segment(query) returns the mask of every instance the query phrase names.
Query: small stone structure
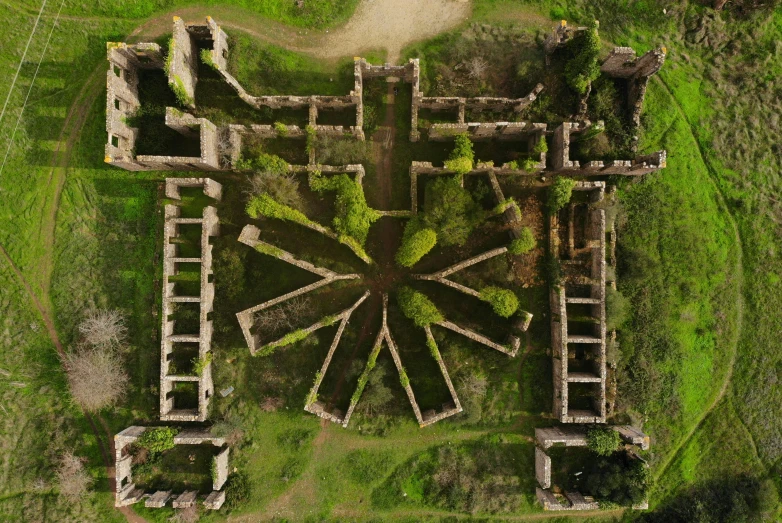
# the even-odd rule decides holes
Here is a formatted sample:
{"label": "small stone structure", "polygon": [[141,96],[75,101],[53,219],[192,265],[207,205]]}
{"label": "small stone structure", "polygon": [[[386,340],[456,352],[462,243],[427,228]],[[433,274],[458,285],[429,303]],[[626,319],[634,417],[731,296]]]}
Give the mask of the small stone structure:
{"label": "small stone structure", "polygon": [[[325,268],[315,266],[309,263],[298,259],[290,253],[259,240],[261,230],[252,225],[246,225],[239,236],[239,242],[254,248],[260,252],[273,256],[278,259],[317,275],[323,278],[311,284],[237,313],[237,318],[251,353],[255,354],[265,346],[260,346],[260,334],[253,332],[252,328],[255,320],[255,315],[260,311],[309,292],[338,280],[360,279],[360,274],[340,274]],[[315,330],[321,327],[310,328]]]}
{"label": "small stone structure", "polygon": [[[583,426],[566,426],[562,427],[536,428],[535,433],[536,444],[535,451],[535,474],[539,487],[536,488],[536,497],[546,511],[557,511],[596,510],[600,508],[597,501],[576,491],[564,492],[564,495],[553,493],[551,477],[552,463],[551,458],[545,451],[554,445],[563,445],[567,447],[587,447],[587,428]],[[634,445],[646,451],[650,448],[650,438],[634,427],[628,426],[611,426],[610,428],[619,433],[623,442],[628,445]],[[636,509],[644,509],[649,505],[645,502],[632,507]]]}
{"label": "small stone structure", "polygon": [[[131,505],[145,499],[145,507],[160,508],[166,506],[171,499],[173,508],[185,508],[196,504],[198,496],[197,491],[186,491],[178,494],[171,491],[144,492],[136,486],[133,480],[131,447],[149,427],[131,426],[114,436],[115,458],[115,479],[116,483],[115,506],[120,507]],[[182,429],[174,438],[174,445],[193,445],[212,444],[215,448],[215,454],[212,461],[212,492],[205,497],[204,506],[208,509],[218,510],[225,501],[225,491],[223,490],[229,474],[229,465],[228,461],[230,449],[226,444],[225,439],[211,436],[207,429]]]}
{"label": "small stone structure", "polygon": [[[605,302],[606,269],[605,258],[605,211],[593,206],[603,199],[605,182],[578,182],[573,191],[589,191],[591,203],[583,205],[587,211],[579,214],[586,222],[576,223],[576,205],[570,204],[569,209],[567,257],[562,263],[575,270],[583,268],[589,274],[579,278],[574,278],[550,290],[554,391],[554,414],[562,423],[606,423],[606,335]],[[592,385],[592,409],[571,409],[569,402],[570,386]],[[560,227],[558,216],[550,216],[550,253],[561,258]],[[592,327],[581,328],[592,332],[569,333],[569,308],[576,309],[589,308],[589,317],[584,317],[584,312],[574,316],[573,321],[581,320]],[[574,232],[575,228],[584,229],[585,246],[576,250]]]}
{"label": "small stone structure", "polygon": [[[211,349],[212,321],[208,318],[213,309],[214,283],[210,281],[212,274],[212,246],[208,238],[220,234],[216,208],[209,206],[205,207],[201,218],[180,218],[180,207],[176,205],[166,205],[164,226],[162,322],[160,382],[160,418],[165,421],[202,421],[206,419],[209,400],[214,390],[211,373]],[[180,199],[179,191],[181,187],[203,187],[205,194],[217,200],[221,200],[222,186],[213,180],[200,178],[167,178],[165,191],[167,196],[176,200]],[[205,362],[199,375],[171,374],[171,364],[178,350],[183,350],[187,344],[197,344],[199,362]],[[176,333],[176,320],[170,318],[179,304],[199,304],[199,331],[191,333]],[[178,292],[175,280],[183,264],[197,264],[200,269],[200,292],[198,296],[183,295]],[[196,258],[182,257],[179,252],[180,228],[182,226],[200,226],[200,256]],[[181,383],[195,383],[197,388],[198,407],[194,409],[179,408],[176,404],[176,387]]]}

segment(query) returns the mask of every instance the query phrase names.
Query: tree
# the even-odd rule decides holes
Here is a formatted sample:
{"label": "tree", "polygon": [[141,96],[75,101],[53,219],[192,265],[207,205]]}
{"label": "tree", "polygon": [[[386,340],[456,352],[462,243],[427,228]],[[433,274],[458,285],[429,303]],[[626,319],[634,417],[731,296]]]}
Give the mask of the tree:
{"label": "tree", "polygon": [[587,474],[585,480],[585,493],[593,496],[598,500],[616,503],[622,506],[630,506],[646,499],[651,479],[649,468],[639,459],[633,458],[624,453],[615,453],[609,457],[602,457],[595,461],[591,469]]}
{"label": "tree", "polygon": [[425,198],[425,211],[421,217],[421,227],[430,228],[436,232],[438,241],[442,246],[464,245],[472,231],[482,219],[481,209],[469,192],[461,186],[460,177],[456,176],[452,177],[445,176],[428,183],[426,187]]}
{"label": "tree", "polygon": [[484,288],[480,292],[480,298],[484,301],[488,302],[492,307],[495,313],[502,317],[507,318],[511,316],[518,310],[519,304],[518,298],[512,291],[493,286]]}
{"label": "tree", "polygon": [[117,310],[98,309],[89,311],[86,316],[79,325],[79,331],[83,337],[86,343],[94,347],[107,348],[120,346],[126,341],[127,335],[127,329],[124,316],[122,312]]}
{"label": "tree", "polygon": [[472,170],[474,161],[474,153],[472,144],[466,132],[455,136],[454,148],[451,152],[448,159],[445,163],[446,168],[455,172],[461,176]]}
{"label": "tree", "polygon": [[375,367],[368,377],[367,386],[360,400],[360,405],[362,410],[371,415],[380,411],[393,399],[393,393],[391,389],[385,385],[384,381],[389,372],[388,366],[385,361],[381,361]]}
{"label": "tree", "polygon": [[587,435],[587,445],[590,450],[601,456],[608,456],[617,451],[620,445],[621,441],[619,433],[611,428],[605,427],[595,427],[588,430]]}
{"label": "tree", "polygon": [[558,176],[554,181],[549,190],[549,194],[548,207],[550,214],[555,214],[569,203],[572,196],[572,191],[576,184],[575,179]]}
{"label": "tree", "polygon": [[86,411],[96,411],[115,404],[124,393],[128,383],[128,377],[123,367],[121,358],[116,349],[101,347],[92,347],[86,346],[66,355],[64,359],[64,365],[67,375],[72,396],[75,402]]}
{"label": "tree", "polygon": [[469,77],[478,79],[483,78],[488,67],[488,62],[481,57],[474,57],[469,61],[467,63],[467,69]]}
{"label": "tree", "polygon": [[310,317],[313,309],[310,297],[298,296],[273,307],[259,311],[255,318],[256,324],[264,334],[274,335],[280,333],[281,331],[294,328],[296,324],[301,324],[302,320]]}
{"label": "tree", "polygon": [[304,202],[299,189],[299,183],[296,179],[294,174],[288,171],[280,172],[276,172],[272,170],[258,170],[249,180],[249,187],[246,192],[247,196],[254,197],[266,194],[279,203],[301,211],[304,211]]}
{"label": "tree", "polygon": [[434,247],[437,241],[437,234],[433,229],[424,228],[409,235],[405,234],[402,244],[396,254],[395,258],[397,263],[404,267],[412,267],[416,263]]}
{"label": "tree", "polygon": [[404,315],[413,321],[417,326],[422,327],[443,321],[443,317],[434,304],[425,295],[410,288],[405,286],[400,288],[397,294],[397,301]]}
{"label": "tree", "polygon": [[70,502],[76,502],[83,498],[87,491],[92,481],[92,479],[85,469],[82,459],[74,455],[72,451],[66,451],[60,456],[56,473],[59,490],[60,495]]}
{"label": "tree", "polygon": [[372,223],[381,217],[381,213],[369,207],[366,201],[362,186],[355,180],[351,178],[345,173],[326,178],[316,171],[310,174],[309,184],[312,190],[320,193],[324,191],[333,191],[337,192],[336,203],[336,214],[333,220],[334,229],[340,234],[351,237],[363,247],[366,241],[369,229]]}
{"label": "tree", "polygon": [[568,84],[573,90],[580,94],[586,93],[590,85],[600,74],[598,59],[600,48],[600,41],[597,21],[593,21],[588,24],[587,28],[568,43],[569,49],[573,52],[573,56],[565,66],[565,77]]}
{"label": "tree", "polygon": [[512,240],[508,248],[508,250],[511,254],[518,255],[524,254],[530,251],[535,247],[537,243],[531,230],[528,226],[521,229],[520,238]]}

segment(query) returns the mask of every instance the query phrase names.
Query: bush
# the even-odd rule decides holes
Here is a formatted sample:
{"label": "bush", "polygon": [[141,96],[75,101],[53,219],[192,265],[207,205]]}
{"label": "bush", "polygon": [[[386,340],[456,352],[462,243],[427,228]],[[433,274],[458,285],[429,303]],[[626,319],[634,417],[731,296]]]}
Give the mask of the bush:
{"label": "bush", "polygon": [[483,215],[479,206],[473,199],[470,193],[460,185],[460,176],[449,177],[444,175],[428,183],[426,187],[424,212],[421,216],[419,227],[432,229],[436,232],[438,241],[442,246],[464,245],[473,229],[482,221]]}
{"label": "bush", "polygon": [[404,267],[411,267],[414,265],[436,245],[437,239],[437,235],[435,231],[431,229],[425,228],[416,232],[403,240],[402,244],[396,254],[395,258],[397,263]]}
{"label": "bush", "polygon": [[193,371],[195,375],[201,376],[206,368],[211,364],[212,360],[212,353],[208,351],[203,358],[193,358]]}
{"label": "bush", "polygon": [[299,211],[276,201],[269,195],[264,193],[259,196],[251,198],[248,203],[246,209],[247,214],[252,218],[258,218],[261,216],[291,221],[305,225],[314,223]]}
{"label": "bush", "polygon": [[463,157],[458,157],[460,158],[451,159],[444,161],[445,168],[456,173],[456,174],[463,175],[468,173],[472,170],[473,166],[473,162],[469,158]]}
{"label": "bush", "polygon": [[598,59],[600,47],[600,40],[597,28],[597,21],[592,21],[588,25],[586,30],[569,42],[568,47],[574,55],[565,66],[565,78],[568,85],[579,94],[585,94],[589,86],[600,74]]}
{"label": "bush", "polygon": [[405,316],[413,321],[418,327],[424,327],[434,323],[442,322],[444,318],[431,300],[423,294],[412,289],[409,287],[405,286],[400,288],[397,294],[397,300],[401,310]]}
{"label": "bush", "polygon": [[495,313],[502,317],[507,318],[511,316],[518,310],[519,302],[515,294],[509,290],[496,287],[486,287],[480,291],[480,296],[482,300],[488,302],[492,307]]}
{"label": "bush", "polygon": [[311,173],[309,180],[312,191],[321,192],[328,190],[336,191],[336,215],[333,220],[334,227],[338,234],[349,236],[359,243],[361,247],[365,244],[369,229],[372,223],[381,217],[380,213],[367,205],[362,186],[356,180],[352,179],[346,174],[341,174],[327,178],[316,172]]}
{"label": "bush", "polygon": [[471,141],[465,132],[456,136],[454,148],[451,152],[448,160],[445,161],[445,167],[461,175],[465,174],[472,170],[474,162],[474,153]]}
{"label": "bush", "polygon": [[508,250],[511,254],[518,255],[524,254],[532,250],[536,245],[536,240],[530,228],[528,227],[522,227],[520,234],[520,238],[512,240],[508,248]]}
{"label": "bush", "polygon": [[290,172],[279,173],[266,170],[258,172],[249,179],[250,187],[246,192],[251,197],[260,196],[264,194],[269,195],[272,199],[281,204],[300,211],[304,208],[304,202],[301,194],[299,191],[299,184],[294,174]]}
{"label": "bush", "polygon": [[64,364],[68,379],[70,389],[74,402],[86,411],[95,411],[114,405],[124,393],[129,381],[128,376],[124,369],[120,354],[114,348],[84,347],[76,351],[68,354],[64,357]]}
{"label": "bush", "polygon": [[226,500],[225,505],[230,511],[240,507],[249,499],[251,491],[251,487],[249,479],[244,472],[239,472],[230,475],[225,487],[226,495]]}
{"label": "bush", "polygon": [[137,445],[148,450],[152,453],[161,453],[174,447],[174,438],[178,431],[175,427],[157,427],[155,428],[148,428],[139,438],[136,442]]}
{"label": "bush", "polygon": [[572,196],[572,191],[577,182],[574,179],[561,176],[557,176],[549,190],[549,194],[548,207],[550,214],[555,214],[569,203]]}
{"label": "bush", "polygon": [[60,495],[70,502],[77,502],[83,499],[93,479],[85,469],[82,459],[76,456],[70,451],[66,451],[60,457],[58,466],[56,472],[57,481]]}
{"label": "bush", "polygon": [[533,152],[539,155],[540,154],[548,152],[548,146],[545,137],[545,135],[541,135],[538,141],[534,147]]}
{"label": "bush", "polygon": [[105,348],[121,346],[126,341],[127,335],[127,329],[125,325],[125,318],[122,312],[117,310],[112,310],[100,309],[87,312],[86,316],[79,325],[78,329],[84,340],[88,344],[94,347]]}
{"label": "bush", "polygon": [[288,129],[286,125],[280,122],[275,122],[274,124],[274,128],[277,133],[279,137],[286,137],[288,134]]}
{"label": "bush", "polygon": [[650,471],[641,460],[632,458],[623,453],[616,453],[609,457],[599,458],[585,478],[585,493],[594,496],[597,500],[616,503],[622,506],[630,506],[646,499],[651,479]]}
{"label": "bush", "polygon": [[621,439],[618,432],[608,427],[596,427],[588,430],[587,435],[587,445],[590,450],[601,456],[608,456],[614,453],[619,447],[621,443]]}

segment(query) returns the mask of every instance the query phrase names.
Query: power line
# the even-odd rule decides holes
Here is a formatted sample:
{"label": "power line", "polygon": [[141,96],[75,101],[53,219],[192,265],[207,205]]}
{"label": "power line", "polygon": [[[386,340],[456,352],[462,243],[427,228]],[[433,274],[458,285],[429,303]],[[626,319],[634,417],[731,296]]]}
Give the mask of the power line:
{"label": "power line", "polygon": [[32,31],[29,37],[24,51],[10,88],[2,110],[0,113],[0,121],[1,123],[4,115],[20,71],[23,64],[32,39],[36,30],[42,14],[48,0],[44,0],[41,7]]}
{"label": "power line", "polygon": [[28,101],[34,86],[34,84],[47,51],[55,29],[57,26],[59,19],[65,0],[62,0],[56,17],[49,34],[47,40],[28,90],[13,131],[11,135],[5,155],[2,164],[0,167],[0,175],[2,175],[4,168],[14,142],[15,136],[22,118],[23,113]]}

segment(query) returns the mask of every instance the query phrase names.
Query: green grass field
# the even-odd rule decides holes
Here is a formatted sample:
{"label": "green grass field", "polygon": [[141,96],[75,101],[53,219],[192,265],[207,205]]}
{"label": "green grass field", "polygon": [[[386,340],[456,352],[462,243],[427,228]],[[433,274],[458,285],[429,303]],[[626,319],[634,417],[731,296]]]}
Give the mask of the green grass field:
{"label": "green grass field", "polygon": [[[691,42],[680,29],[707,11],[699,5],[665,6],[658,2],[558,1],[539,3],[480,0],[474,3],[473,21],[508,27],[529,44],[560,17],[580,23],[598,17],[604,41],[645,51],[658,44],[668,46],[667,65],[650,84],[643,116],[642,151],[668,149],[668,168],[641,181],[619,181],[626,219],[619,231],[620,257],[619,287],[634,304],[631,321],[620,334],[619,391],[620,420],[640,422],[653,438],[654,508],[693,488],[744,473],[760,478],[778,478],[782,448],[782,404],[777,379],[782,357],[775,349],[782,322],[775,312],[782,293],[778,136],[781,12],[741,20],[726,12],[709,24],[712,45]],[[0,474],[0,521],[118,521],[102,458],[111,435],[131,424],[156,421],[159,342],[159,292],[154,285],[162,226],[160,183],[167,173],[135,173],[107,167],[101,159],[105,140],[105,41],[121,41],[150,16],[173,12],[190,1],[100,1],[89,7],[67,0],[44,56],[44,48],[60,4],[47,4],[13,90],[11,84],[40,5],[29,1],[0,3],[0,13],[7,22],[0,59],[0,101],[11,90],[7,109],[0,123],[0,158],[4,155],[34,76],[35,81],[0,176],[2,200],[0,295],[3,326],[0,347],[0,449],[5,459]],[[380,416],[357,414],[348,431],[300,411],[334,329],[325,329],[292,349],[266,359],[251,358],[234,322],[233,309],[253,305],[264,296],[246,288],[253,281],[270,294],[299,286],[301,277],[232,242],[242,225],[240,185],[220,176],[227,190],[219,210],[224,234],[216,242],[215,274],[231,271],[232,281],[215,280],[226,310],[215,312],[215,388],[237,387],[229,398],[214,397],[211,419],[225,418],[239,441],[233,449],[233,464],[250,482],[247,500],[232,513],[246,519],[443,521],[450,519],[535,514],[532,428],[550,425],[551,390],[546,291],[543,287],[524,290],[523,306],[536,314],[523,364],[435,328],[435,334],[466,411],[464,415],[423,430],[417,428],[392,365],[387,384],[400,407]],[[77,323],[89,307],[119,308],[128,315],[131,347],[124,356],[132,380],[128,397],[117,409],[88,418],[70,402],[59,359],[32,291],[66,351],[74,347]],[[237,76],[257,93],[342,93],[350,89],[349,59],[329,64],[242,35]],[[302,11],[292,2],[230,2],[243,16],[268,18],[299,27],[332,27],[348,19],[357,2],[306,1]],[[409,92],[403,89],[397,99],[398,138],[394,150],[392,209],[408,206],[407,165],[411,159],[442,161],[449,149],[406,142]],[[77,505],[59,499],[53,475],[55,457],[65,448],[87,458],[94,493]],[[427,83],[436,84],[435,61],[451,52],[460,31],[410,47],[406,56],[421,56]],[[528,73],[540,55],[490,55],[503,63],[502,93],[527,94],[529,86],[515,74],[513,59]],[[323,242],[302,255],[348,269],[351,257],[347,248]],[[291,245],[320,240],[282,225],[270,232]],[[430,481],[435,472],[456,474],[462,479],[443,488]],[[133,508],[149,521],[165,521],[173,512]],[[427,401],[437,402],[439,385],[433,381],[421,390]],[[334,304],[352,297],[350,289],[330,293]],[[356,320],[345,340],[356,343],[361,322]],[[364,184],[372,205],[372,168]],[[485,390],[473,383],[468,377],[486,376]],[[203,519],[222,520],[230,508]],[[273,400],[276,410],[263,409],[265,399]]]}

